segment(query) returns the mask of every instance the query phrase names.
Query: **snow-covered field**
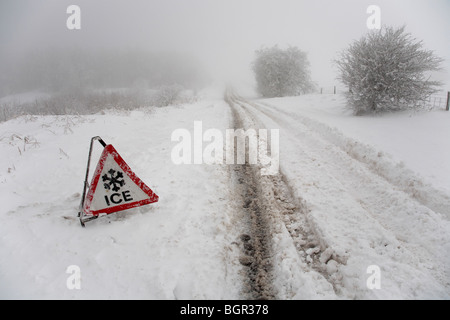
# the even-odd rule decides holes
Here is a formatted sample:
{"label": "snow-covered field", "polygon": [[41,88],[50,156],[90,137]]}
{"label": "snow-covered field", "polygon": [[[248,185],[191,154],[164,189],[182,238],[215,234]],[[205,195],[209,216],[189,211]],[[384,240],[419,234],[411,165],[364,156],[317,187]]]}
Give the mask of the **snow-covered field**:
{"label": "snow-covered field", "polygon": [[[238,245],[243,223],[242,211],[233,194],[230,165],[174,165],[171,160],[172,143],[171,134],[175,129],[184,128],[192,132],[195,121],[203,121],[203,129],[216,128],[223,131],[232,127],[232,115],[221,91],[215,91],[196,103],[157,109],[150,108],[127,112],[106,111],[102,114],[86,116],[24,116],[0,124],[0,298],[49,299],[241,299],[246,268],[239,263],[240,251]],[[278,298],[376,299],[450,298],[450,139],[450,114],[439,110],[425,113],[354,117],[342,107],[345,103],[340,95],[310,95],[302,97],[260,100],[248,108],[252,115],[268,128],[280,128],[280,167],[290,186],[309,209],[308,218],[329,249],[327,253],[334,259],[324,259],[335,289],[316,272],[305,269],[297,251],[289,249],[292,241],[286,232],[277,235],[275,246],[284,249],[273,261]],[[77,217],[90,139],[97,135],[112,144],[136,173],[160,198],[158,203],[112,215],[87,223],[86,228],[81,228]],[[81,289],[67,288],[67,267],[77,265],[81,273]],[[366,269],[372,265],[380,266],[380,289],[369,289],[365,282],[371,275]],[[93,159],[98,159],[102,146],[96,144]]]}

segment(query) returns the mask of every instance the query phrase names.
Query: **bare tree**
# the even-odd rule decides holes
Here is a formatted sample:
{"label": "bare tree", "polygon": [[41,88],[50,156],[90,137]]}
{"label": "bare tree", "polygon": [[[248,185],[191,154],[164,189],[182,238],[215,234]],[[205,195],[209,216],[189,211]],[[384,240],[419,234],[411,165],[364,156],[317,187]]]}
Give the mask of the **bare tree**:
{"label": "bare tree", "polygon": [[161,107],[168,106],[176,102],[180,95],[183,90],[183,86],[176,84],[172,85],[162,86],[157,90],[153,98],[153,104],[158,107]]}
{"label": "bare tree", "polygon": [[443,59],[439,58],[431,51],[423,49],[423,41],[418,41],[405,31],[405,26],[397,29],[390,27],[372,31],[365,36],[351,44],[349,48],[343,51],[336,61],[339,71],[339,78],[348,88],[347,98],[356,115],[366,112],[375,112],[391,110],[401,110],[417,108],[432,94],[436,92],[440,82],[430,81],[430,72],[439,70]]}
{"label": "bare tree", "polygon": [[257,90],[265,97],[272,97],[293,96],[303,94],[312,91],[313,85],[310,78],[309,63],[305,53],[295,47],[290,47],[285,50],[280,49],[276,46],[271,48],[267,48],[256,51],[256,58],[253,64],[253,69],[257,83]]}

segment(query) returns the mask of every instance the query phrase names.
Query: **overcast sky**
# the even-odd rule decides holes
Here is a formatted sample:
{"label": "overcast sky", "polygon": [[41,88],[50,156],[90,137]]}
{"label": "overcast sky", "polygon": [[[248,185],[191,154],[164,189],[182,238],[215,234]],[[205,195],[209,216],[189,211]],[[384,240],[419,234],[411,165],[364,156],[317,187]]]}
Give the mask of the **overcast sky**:
{"label": "overcast sky", "polygon": [[[331,60],[353,40],[358,39],[367,32],[366,22],[369,16],[366,12],[369,5],[378,5],[381,9],[382,24],[393,26],[406,25],[409,32],[419,39],[424,41],[427,49],[433,50],[440,56],[447,59],[443,67],[450,69],[450,0],[444,0],[313,0],[69,0],[0,0],[0,46],[3,54],[10,53],[15,54],[35,48],[48,48],[57,47],[89,49],[105,48],[110,50],[125,49],[146,49],[156,51],[174,50],[195,55],[215,74],[234,80],[251,78],[250,64],[256,49],[277,44],[281,47],[296,46],[307,52],[310,61],[313,80],[322,86],[337,84]],[[71,3],[81,7],[81,30],[68,30],[66,26],[67,15],[66,10]],[[450,77],[448,72],[441,76],[450,84]]]}

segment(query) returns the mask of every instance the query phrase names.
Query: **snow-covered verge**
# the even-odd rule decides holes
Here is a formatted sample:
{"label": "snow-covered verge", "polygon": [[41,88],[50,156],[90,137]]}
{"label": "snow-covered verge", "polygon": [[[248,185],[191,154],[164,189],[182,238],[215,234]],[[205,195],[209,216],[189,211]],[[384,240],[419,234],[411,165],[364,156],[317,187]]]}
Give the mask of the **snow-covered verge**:
{"label": "snow-covered verge", "polygon": [[[233,233],[233,203],[228,185],[228,174],[225,166],[191,165],[176,166],[171,161],[171,134],[175,129],[184,128],[193,131],[194,120],[202,120],[204,128],[228,128],[229,111],[223,101],[205,100],[196,104],[154,109],[145,109],[129,112],[108,111],[104,114],[84,116],[24,116],[0,124],[0,240],[0,298],[39,299],[228,299],[239,297],[241,281],[236,279],[240,267],[233,242],[238,236]],[[77,215],[86,167],[90,138],[97,135],[112,144],[136,173],[160,198],[158,203],[104,217],[87,223],[86,228],[80,226]],[[72,273],[65,273],[70,265],[79,266],[81,273],[81,289],[70,290],[66,283]],[[92,164],[94,168],[102,148],[95,144]]]}

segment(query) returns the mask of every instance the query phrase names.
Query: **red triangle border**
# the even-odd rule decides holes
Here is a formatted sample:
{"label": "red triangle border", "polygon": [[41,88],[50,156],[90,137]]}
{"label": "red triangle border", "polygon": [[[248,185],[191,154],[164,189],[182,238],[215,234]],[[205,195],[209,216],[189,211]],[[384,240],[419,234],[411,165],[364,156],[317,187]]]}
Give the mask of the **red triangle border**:
{"label": "red triangle border", "polygon": [[[159,197],[134,173],[112,145],[107,145],[104,149],[102,153],[93,176],[93,178],[83,207],[86,215],[90,215],[97,216],[103,213],[109,214],[120,211],[137,207],[156,202],[159,200]],[[102,209],[93,211],[90,208],[104,165],[108,155],[112,155],[114,159],[119,166],[128,176],[143,192],[149,196],[149,198],[142,200]]]}

